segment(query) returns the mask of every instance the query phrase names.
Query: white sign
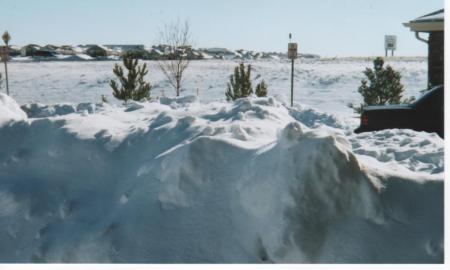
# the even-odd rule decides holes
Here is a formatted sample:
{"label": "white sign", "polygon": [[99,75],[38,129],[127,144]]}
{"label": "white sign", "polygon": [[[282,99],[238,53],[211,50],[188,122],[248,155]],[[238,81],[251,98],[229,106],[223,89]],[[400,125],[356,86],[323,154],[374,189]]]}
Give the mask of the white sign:
{"label": "white sign", "polygon": [[394,35],[385,35],[385,50],[396,50],[397,37]]}
{"label": "white sign", "polygon": [[298,56],[298,50],[297,52],[298,47],[297,43],[288,43],[288,58],[291,59],[296,59]]}

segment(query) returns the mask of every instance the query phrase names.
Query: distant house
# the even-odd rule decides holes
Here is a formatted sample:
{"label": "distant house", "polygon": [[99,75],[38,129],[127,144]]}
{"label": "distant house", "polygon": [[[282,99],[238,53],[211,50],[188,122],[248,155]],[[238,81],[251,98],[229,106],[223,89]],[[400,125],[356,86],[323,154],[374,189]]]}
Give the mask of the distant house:
{"label": "distant house", "polygon": [[191,60],[199,60],[203,59],[203,54],[197,51],[193,50],[189,50],[187,53],[187,58]]}
{"label": "distant house", "polygon": [[86,54],[92,57],[97,58],[102,57],[106,57],[113,54],[112,50],[104,46],[100,45],[89,45],[89,46],[86,51]]}
{"label": "distant house", "polygon": [[115,44],[111,45],[103,45],[107,48],[111,50],[123,52],[134,50],[144,50],[145,48],[145,46],[140,44],[136,45],[137,44],[130,44],[122,45]]}
{"label": "distant house", "polygon": [[[21,54],[20,47],[14,45],[10,45],[9,47],[8,45],[8,53],[9,57],[11,57],[20,56]],[[6,46],[0,46],[0,51],[3,51],[5,47]]]}
{"label": "distant house", "polygon": [[154,48],[151,48],[147,50],[149,54],[149,58],[152,60],[159,60],[163,59],[164,55],[164,53],[157,48],[156,47],[152,47]]}
{"label": "distant house", "polygon": [[68,55],[60,56],[59,59],[61,61],[86,61],[93,60],[93,58],[85,54],[75,54],[73,55]]}
{"label": "distant house", "polygon": [[35,44],[28,44],[30,45],[23,46],[21,49],[21,56],[25,57],[26,56],[33,56],[37,50],[38,51],[40,48],[41,47]]}
{"label": "distant house", "polygon": [[201,56],[201,59],[214,59],[212,58],[214,57],[209,54],[205,52],[199,52]]}
{"label": "distant house", "polygon": [[173,54],[173,50],[171,46],[163,44],[158,44],[160,45],[153,46],[152,48],[157,50],[157,51],[161,52],[165,55],[167,56],[168,55]]}
{"label": "distant house", "polygon": [[[404,24],[404,26],[409,27],[411,31],[415,32],[416,38],[421,41],[427,43],[428,47],[428,87],[444,84],[444,9],[439,10],[417,18]],[[429,33],[428,39],[420,37],[420,33]]]}
{"label": "distant house", "polygon": [[132,49],[128,49],[122,52],[121,52],[120,56],[126,56],[130,57],[134,59],[143,59],[147,60],[151,59],[149,51],[148,51],[143,48],[136,48]]}
{"label": "distant house", "polygon": [[88,47],[85,47],[81,45],[77,45],[79,46],[72,47],[73,50],[75,54],[85,54],[86,51]]}
{"label": "distant house", "polygon": [[62,55],[75,55],[76,53],[73,47],[69,45],[65,45],[61,46],[56,50],[57,52],[58,53]]}
{"label": "distant house", "polygon": [[206,48],[208,49],[203,49],[201,50],[207,52],[205,53],[216,54],[225,54],[229,53],[229,50],[225,48]]}
{"label": "distant house", "polygon": [[38,45],[34,44],[30,44],[23,47],[22,46],[21,52],[21,56],[43,57],[53,57],[55,53],[51,50],[47,48],[41,47]]}
{"label": "distant house", "polygon": [[54,45],[49,44],[44,46],[41,49],[54,53],[56,53],[56,52],[58,48],[58,47]]}
{"label": "distant house", "polygon": [[138,44],[139,45],[133,44],[124,45],[118,44],[113,44],[111,45],[102,45],[107,48],[108,48],[109,52],[108,55],[121,56],[127,55],[133,57],[131,58],[143,59],[147,59],[148,57],[148,51],[146,50],[144,45]]}
{"label": "distant house", "polygon": [[229,60],[239,58],[242,56],[237,52],[231,51],[225,48],[208,48],[206,49],[201,49],[201,51],[213,56],[214,58],[219,59],[225,59]]}

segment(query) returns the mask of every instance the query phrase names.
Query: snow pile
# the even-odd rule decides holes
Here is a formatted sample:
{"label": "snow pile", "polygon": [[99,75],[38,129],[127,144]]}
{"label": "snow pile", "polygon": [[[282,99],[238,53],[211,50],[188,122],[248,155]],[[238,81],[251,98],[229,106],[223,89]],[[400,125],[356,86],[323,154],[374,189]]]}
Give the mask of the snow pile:
{"label": "snow pile", "polygon": [[46,105],[38,103],[33,103],[31,104],[27,104],[20,107],[26,114],[30,118],[43,118],[55,116],[60,116],[69,114],[77,112],[83,113],[84,112],[90,113],[94,113],[97,106],[102,106],[102,104],[86,103],[81,103],[76,105],[68,103],[66,104],[62,104]]}
{"label": "snow pile", "polygon": [[[443,174],[444,170],[444,145],[443,140],[436,133],[431,134],[424,132],[417,132],[410,130],[386,130],[370,133],[362,133],[350,139],[352,143],[354,151],[357,154],[371,157],[391,168],[399,165],[413,172],[425,172],[429,174]],[[368,161],[373,163],[373,159]]]}
{"label": "snow pile", "polygon": [[26,119],[26,115],[21,109],[15,100],[6,95],[2,93],[0,93],[0,127],[7,123],[11,121],[15,121],[22,120]]}
{"label": "snow pile", "polygon": [[[378,167],[372,168],[352,153],[352,144],[343,132],[334,131],[324,127],[326,123],[335,123],[322,114],[323,122],[311,110],[293,112],[272,98],[242,99],[233,103],[213,102],[201,105],[193,96],[150,103],[131,103],[124,107],[100,106],[91,113],[70,113],[38,118],[19,118],[0,128],[0,244],[0,262],[110,262],[127,263],[274,262],[443,262],[443,182],[440,174],[430,175],[412,171],[408,174],[379,172]],[[5,110],[10,102],[2,102],[0,109]]]}
{"label": "snow pile", "polygon": [[295,119],[310,128],[316,128],[326,126],[333,128],[344,129],[346,128],[346,125],[337,117],[333,115],[321,112],[311,108],[304,108],[295,103],[295,108],[289,110],[290,115]]}

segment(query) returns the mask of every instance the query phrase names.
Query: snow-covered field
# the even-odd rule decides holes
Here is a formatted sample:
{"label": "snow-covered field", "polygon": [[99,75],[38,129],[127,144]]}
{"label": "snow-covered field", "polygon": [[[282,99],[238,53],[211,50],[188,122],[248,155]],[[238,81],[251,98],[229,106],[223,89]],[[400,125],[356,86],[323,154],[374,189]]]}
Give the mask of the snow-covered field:
{"label": "snow-covered field", "polygon": [[[108,96],[110,101],[114,101],[111,89],[107,82],[114,77],[112,71],[114,64],[119,62],[109,61],[98,62],[31,62],[27,63],[15,62],[10,63],[9,73],[12,96],[20,104],[39,102],[47,104],[65,102],[100,102],[101,95]],[[360,104],[361,97],[357,90],[361,80],[364,76],[362,72],[366,67],[373,67],[370,59],[356,58],[357,59],[313,60],[304,59],[296,61],[295,78],[295,101],[318,109],[324,112],[348,116],[352,116],[352,110],[347,107],[348,103]],[[239,61],[206,60],[204,61],[192,61],[185,75],[184,95],[197,95],[197,90],[201,102],[208,102],[218,100],[224,100],[226,87],[230,75]],[[290,81],[291,63],[286,60],[247,61],[253,68],[252,74],[255,84],[263,79],[268,83],[270,95],[281,95],[286,100],[290,99]],[[426,58],[416,58],[406,59],[400,58],[386,61],[402,74],[402,82],[406,87],[405,97],[414,96],[426,87],[427,73]],[[173,96],[175,92],[169,85],[154,61],[146,61],[150,71],[146,78],[153,84],[152,96]]]}
{"label": "snow-covered field", "polygon": [[[99,102],[101,94],[110,94],[107,83],[113,62],[75,63],[11,63],[12,97],[21,105],[32,102],[50,103],[73,102],[54,105],[28,104],[21,110],[13,99],[0,93],[0,242],[0,262],[126,262],[130,263],[205,262],[302,263],[307,262],[338,263],[442,263],[444,256],[443,237],[444,233],[443,192],[444,142],[437,135],[407,130],[389,130],[355,135],[352,131],[357,121],[346,103],[360,101],[356,90],[363,70],[370,61],[311,61],[301,65],[296,80],[299,87],[294,108],[289,108],[285,103],[289,87],[289,64],[281,62],[254,62],[254,76],[266,79],[273,97],[241,99],[235,102],[224,102],[225,83],[236,63],[220,61],[193,62],[186,79],[186,90],[181,98],[164,98],[148,103],[110,104],[76,103]],[[421,61],[395,61],[390,63],[402,72],[408,95],[416,95],[426,82],[426,63]],[[164,88],[167,96],[173,94],[157,71],[149,77],[155,85],[154,97]]]}

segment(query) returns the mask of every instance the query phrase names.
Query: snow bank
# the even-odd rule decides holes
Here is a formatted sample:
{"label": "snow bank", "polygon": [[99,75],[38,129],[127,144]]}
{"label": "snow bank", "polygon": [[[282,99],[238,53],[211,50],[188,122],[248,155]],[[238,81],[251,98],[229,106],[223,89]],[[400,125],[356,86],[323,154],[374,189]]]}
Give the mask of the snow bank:
{"label": "snow bank", "polygon": [[18,121],[26,119],[26,115],[21,109],[15,100],[8,96],[2,93],[0,93],[0,127],[11,121]]}
{"label": "snow bank", "polygon": [[431,134],[424,132],[418,132],[411,130],[404,130],[395,129],[391,130],[384,130],[376,132],[359,134],[350,138],[355,153],[361,155],[371,157],[391,168],[399,165],[411,171],[418,172],[425,172],[429,174],[440,174],[443,178],[444,166],[444,141],[435,133]]}
{"label": "snow bank", "polygon": [[77,112],[82,113],[86,112],[87,113],[94,113],[97,107],[103,105],[101,104],[88,103],[70,104],[71,103],[62,104],[46,105],[38,103],[33,103],[31,104],[27,104],[20,107],[26,114],[30,118],[45,118],[55,116],[60,116],[69,114]]}
{"label": "snow bank", "polygon": [[0,262],[116,262],[120,263],[217,262],[265,263],[270,262],[443,262],[443,182],[439,175],[430,175],[412,171],[408,174],[384,173],[359,161],[344,131],[336,132],[323,127],[329,120],[319,121],[321,128],[308,120],[316,119],[312,111],[294,113],[272,98],[242,99],[232,103],[215,102],[200,104],[190,97],[149,103],[137,103],[124,107],[102,106],[90,114],[71,113],[54,117],[34,118],[4,126],[0,130],[0,244]]}

